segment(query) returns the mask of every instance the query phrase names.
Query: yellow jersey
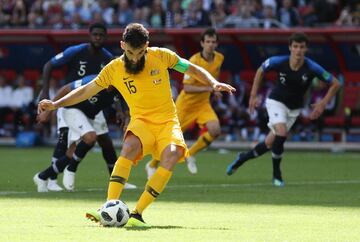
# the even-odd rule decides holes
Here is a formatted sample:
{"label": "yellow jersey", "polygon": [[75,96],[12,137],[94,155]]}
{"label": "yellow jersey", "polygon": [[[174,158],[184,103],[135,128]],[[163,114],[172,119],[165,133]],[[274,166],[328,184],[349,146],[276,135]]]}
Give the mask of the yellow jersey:
{"label": "yellow jersey", "polygon": [[139,74],[130,74],[126,71],[123,56],[118,57],[105,66],[94,81],[101,87],[106,88],[111,85],[115,87],[121,94],[129,107],[130,115],[131,119],[141,119],[153,123],[165,123],[171,120],[177,120],[176,109],[172,97],[168,68],[172,69],[179,61],[180,57],[174,52],[166,48],[148,47],[146,51],[144,68]]}
{"label": "yellow jersey", "polygon": [[[201,56],[201,52],[196,53],[190,58],[190,62],[202,67],[206,70],[216,79],[219,77],[221,66],[225,57],[219,52],[215,51],[214,54],[214,58],[212,62],[208,62]],[[178,109],[185,105],[186,106],[195,108],[209,102],[210,92],[186,93],[182,90],[179,95],[176,101]],[[198,80],[187,75],[184,75],[183,84],[186,84],[198,86],[210,86],[209,82],[202,82]]]}

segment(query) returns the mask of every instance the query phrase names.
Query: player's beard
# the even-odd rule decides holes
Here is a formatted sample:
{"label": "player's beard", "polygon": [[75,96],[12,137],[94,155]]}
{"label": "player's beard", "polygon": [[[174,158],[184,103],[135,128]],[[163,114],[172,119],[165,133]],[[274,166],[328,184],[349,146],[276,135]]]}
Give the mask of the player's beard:
{"label": "player's beard", "polygon": [[135,64],[129,60],[125,54],[124,53],[124,57],[125,67],[126,71],[131,74],[137,74],[141,72],[144,68],[145,64],[145,55],[141,57],[137,63]]}

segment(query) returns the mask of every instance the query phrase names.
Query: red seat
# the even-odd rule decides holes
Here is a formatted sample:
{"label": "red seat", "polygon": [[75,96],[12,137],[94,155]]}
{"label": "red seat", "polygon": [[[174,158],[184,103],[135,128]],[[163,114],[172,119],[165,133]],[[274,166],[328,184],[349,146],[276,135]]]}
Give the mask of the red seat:
{"label": "red seat", "polygon": [[352,110],[355,110],[359,108],[358,106],[360,102],[359,98],[360,94],[360,87],[346,87],[344,88],[343,105],[344,107],[348,107]]}
{"label": "red seat", "polygon": [[32,80],[30,81],[36,82],[39,78],[40,80],[40,71],[36,69],[26,69],[28,70],[24,70],[23,74],[25,79],[28,80]]}
{"label": "red seat", "polygon": [[231,77],[231,72],[229,71],[221,71],[219,76],[219,80],[218,81],[222,82],[227,83],[228,81]]}
{"label": "red seat", "polygon": [[13,82],[16,78],[17,74],[15,70],[5,69],[1,70],[0,71],[0,75],[2,75],[9,83]]}
{"label": "red seat", "polygon": [[355,71],[353,72],[349,71],[351,72],[346,72],[344,73],[345,85],[347,86],[352,84],[352,85],[356,84],[354,85],[359,85],[360,83],[360,72],[355,72]]}
{"label": "red seat", "polygon": [[23,73],[25,80],[29,80],[31,81],[31,85],[34,89],[35,88],[37,80],[41,79],[40,78],[40,71],[36,69],[28,69],[23,71],[25,72]]}
{"label": "red seat", "polygon": [[240,79],[243,81],[250,83],[252,83],[255,75],[255,71],[251,70],[242,70],[244,71],[240,71]]}
{"label": "red seat", "polygon": [[344,126],[345,122],[345,120],[343,116],[334,116],[330,117],[325,117],[324,122],[325,126],[335,126],[340,127]]}
{"label": "red seat", "polygon": [[352,126],[356,126],[359,127],[360,125],[360,117],[356,116],[358,117],[352,117],[351,124]]}
{"label": "red seat", "polygon": [[63,80],[65,76],[64,75],[64,70],[58,69],[60,70],[53,70],[51,75],[53,75],[51,76],[57,80]]}
{"label": "red seat", "polygon": [[[256,73],[256,71],[250,70],[244,70],[240,72],[240,79],[246,82],[251,83],[252,83]],[[275,82],[277,79],[277,73],[274,71],[270,71],[265,73],[264,80],[268,80],[273,81]]]}

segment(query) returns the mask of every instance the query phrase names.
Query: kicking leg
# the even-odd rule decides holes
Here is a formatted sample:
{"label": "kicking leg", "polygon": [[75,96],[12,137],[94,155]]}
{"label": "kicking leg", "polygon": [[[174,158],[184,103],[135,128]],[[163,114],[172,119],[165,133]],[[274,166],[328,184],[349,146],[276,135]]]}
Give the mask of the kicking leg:
{"label": "kicking leg", "polygon": [[171,177],[173,169],[181,157],[183,157],[184,151],[182,147],[174,145],[170,145],[162,152],[160,165],[157,169],[153,176],[149,179],[147,183],[144,191],[139,199],[135,209],[132,213],[127,226],[147,227],[150,226],[146,224],[142,218],[142,214],[145,209],[161,194]]}
{"label": "kicking leg", "polygon": [[275,137],[274,133],[270,131],[266,138],[264,142],[261,142],[257,144],[254,148],[246,152],[240,153],[238,155],[236,159],[227,167],[227,171],[226,171],[228,175],[231,175],[236,172],[237,169],[247,161],[249,160],[260,156],[267,152],[271,148],[274,141]]}

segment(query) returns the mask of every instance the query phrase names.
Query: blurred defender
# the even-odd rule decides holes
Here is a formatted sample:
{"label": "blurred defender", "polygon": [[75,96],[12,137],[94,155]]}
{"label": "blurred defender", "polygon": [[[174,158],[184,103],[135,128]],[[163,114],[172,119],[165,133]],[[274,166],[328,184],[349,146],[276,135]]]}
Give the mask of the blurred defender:
{"label": "blurred defender", "polygon": [[[182,131],[185,132],[195,121],[200,128],[206,127],[207,131],[201,135],[189,150],[190,155],[186,160],[189,171],[193,174],[197,174],[197,167],[195,161],[194,155],[201,150],[209,146],[214,139],[220,135],[220,124],[217,116],[210,103],[210,95],[214,91],[210,84],[187,75],[185,75],[183,80],[184,88],[180,93],[176,101],[176,107]],[[199,66],[207,70],[216,80],[219,76],[221,67],[225,56],[215,50],[218,44],[218,36],[214,28],[209,28],[202,33],[201,42],[202,51],[195,54],[189,59],[190,62]],[[146,169],[149,179],[153,173],[154,173],[159,161],[153,159],[146,165]],[[220,92],[214,92],[217,97],[221,96]]]}
{"label": "blurred defender", "polygon": [[[38,192],[46,192],[48,185],[48,179],[64,172],[63,179],[63,184],[66,190],[70,191],[74,191],[75,187],[75,174],[81,161],[95,144],[99,136],[108,135],[108,127],[104,116],[99,114],[104,109],[109,107],[115,102],[121,103],[122,98],[114,88],[108,88],[108,90],[103,90],[87,100],[80,103],[63,109],[63,114],[64,121],[69,129],[68,140],[68,148],[65,155],[56,160],[52,165],[35,175],[33,179],[37,187]],[[83,78],[70,83],[61,88],[55,99],[56,100],[73,90],[87,84],[94,79],[97,75],[88,75]],[[115,154],[110,157],[111,160],[106,161],[110,175],[117,158]],[[112,142],[110,139],[107,150],[115,150]],[[124,186],[129,189],[133,189],[137,186],[127,183]]]}
{"label": "blurred defender", "polygon": [[250,95],[249,108],[252,113],[257,106],[257,92],[265,72],[270,70],[274,70],[278,72],[278,78],[277,83],[266,101],[266,107],[269,118],[268,126],[271,130],[268,134],[264,142],[258,143],[255,148],[247,152],[241,153],[238,156],[227,168],[227,174],[231,175],[243,164],[248,160],[262,155],[271,149],[272,153],[273,173],[273,185],[281,187],[285,185],[281,172],[280,165],[284,148],[284,143],[286,140],[288,132],[296,120],[303,105],[305,93],[311,84],[314,77],[316,77],[330,85],[329,89],[322,100],[312,105],[313,110],[310,116],[311,119],[317,119],[323,112],[326,106],[339,89],[340,85],[337,79],[315,62],[304,56],[307,51],[309,42],[307,36],[302,33],[295,33],[289,37],[289,46],[290,56],[275,56],[268,59],[259,67],[256,73]]}
{"label": "blurred defender", "polygon": [[[89,26],[89,34],[90,42],[71,46],[66,49],[52,58],[44,65],[43,72],[43,87],[40,99],[49,99],[49,80],[53,69],[62,66],[67,66],[67,73],[65,77],[65,82],[69,83],[75,80],[81,79],[87,75],[98,74],[105,65],[113,59],[113,55],[103,47],[107,36],[107,28],[101,23],[95,23]],[[53,164],[61,157],[65,155],[67,148],[68,128],[62,115],[63,109],[59,109],[57,112],[58,141],[53,152],[52,163]],[[104,160],[108,161],[108,166],[112,169],[114,164],[110,162],[117,158],[115,151],[112,147],[112,142],[107,133],[106,134],[98,136],[97,141],[102,148]],[[48,179],[47,188],[41,192],[54,191],[61,191],[62,189],[57,183],[57,176],[55,174]],[[41,122],[47,122],[47,115],[44,113],[38,116],[38,120]],[[96,116],[97,122],[102,122],[104,118],[102,111]]]}

